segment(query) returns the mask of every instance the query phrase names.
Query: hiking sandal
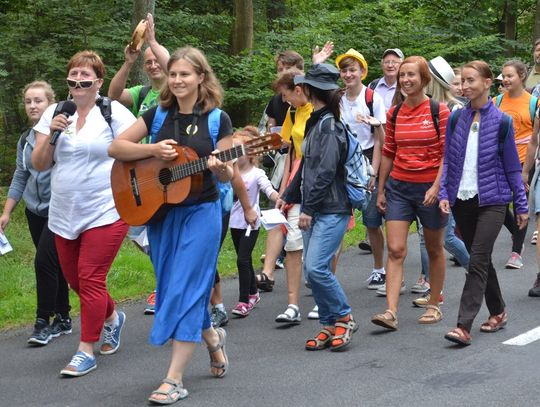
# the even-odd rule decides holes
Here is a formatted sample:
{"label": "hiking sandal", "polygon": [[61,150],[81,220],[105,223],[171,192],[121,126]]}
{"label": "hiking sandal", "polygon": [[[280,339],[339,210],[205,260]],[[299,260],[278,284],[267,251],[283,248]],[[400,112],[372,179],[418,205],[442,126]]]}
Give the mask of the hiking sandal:
{"label": "hiking sandal", "polygon": [[317,335],[313,338],[308,339],[305,346],[306,350],[315,351],[324,349],[330,346],[330,343],[332,339],[334,334],[324,327]]}
{"label": "hiking sandal", "polygon": [[[161,382],[171,386],[168,391],[160,390],[154,390],[148,399],[150,403],[162,405],[169,405],[175,403],[179,400],[185,399],[189,395],[188,391],[184,388],[182,382],[178,383],[171,379],[166,378]],[[167,397],[164,399],[156,399],[151,397],[154,395],[163,395]]]}
{"label": "hiking sandal", "polygon": [[[212,373],[213,376],[217,378],[223,378],[227,372],[229,365],[229,363],[225,348],[226,338],[226,331],[222,328],[216,328],[219,338],[219,343],[215,346],[207,346],[208,351],[210,356],[210,365],[211,369],[213,368],[223,370],[219,373]],[[212,354],[221,350],[225,361],[223,362],[217,362],[212,359]]]}
{"label": "hiking sandal", "polygon": [[262,273],[256,275],[256,281],[257,289],[258,287],[261,291],[268,292],[272,292],[274,287],[275,281],[269,279],[268,275],[263,272],[260,272]]}
{"label": "hiking sandal", "polygon": [[496,315],[490,315],[487,321],[482,324],[480,328],[481,331],[489,333],[496,332],[501,329],[505,327],[507,323],[508,316],[506,311],[504,311],[500,314]]}
{"label": "hiking sandal", "polygon": [[346,322],[342,319],[338,319],[335,324],[335,333],[330,344],[330,351],[337,351],[341,350],[350,344],[352,337],[353,333],[358,330],[358,325],[351,314]]}
{"label": "hiking sandal", "polygon": [[441,321],[443,316],[439,306],[429,304],[425,306],[426,310],[433,310],[436,312],[428,314],[427,311],[419,317],[418,322],[418,323],[423,324],[433,324]]}
{"label": "hiking sandal", "polygon": [[471,337],[468,332],[468,331],[461,327],[457,327],[445,335],[444,338],[450,341],[463,346],[467,346],[471,344]]}
{"label": "hiking sandal", "polygon": [[[389,309],[387,309],[384,313],[375,315],[371,318],[371,322],[374,324],[390,330],[394,330],[394,331],[398,329],[398,321],[396,313]],[[390,318],[387,317],[386,314],[390,314]]]}

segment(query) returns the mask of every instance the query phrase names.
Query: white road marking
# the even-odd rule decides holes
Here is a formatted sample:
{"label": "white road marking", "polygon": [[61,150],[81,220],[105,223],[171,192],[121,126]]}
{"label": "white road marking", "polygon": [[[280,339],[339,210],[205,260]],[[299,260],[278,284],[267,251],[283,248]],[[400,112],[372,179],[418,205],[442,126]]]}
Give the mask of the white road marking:
{"label": "white road marking", "polygon": [[529,331],[503,342],[503,344],[508,345],[524,346],[540,339],[540,326]]}

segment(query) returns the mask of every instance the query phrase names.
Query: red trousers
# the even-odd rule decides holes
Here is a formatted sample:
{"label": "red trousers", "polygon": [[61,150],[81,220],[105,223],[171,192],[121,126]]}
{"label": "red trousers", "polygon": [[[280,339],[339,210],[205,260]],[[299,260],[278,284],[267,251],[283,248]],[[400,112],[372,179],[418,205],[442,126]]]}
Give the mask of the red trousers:
{"label": "red trousers", "polygon": [[86,230],[76,240],[68,240],[55,234],[55,242],[62,271],[70,287],[79,295],[81,308],[81,341],[93,343],[99,340],[105,319],[114,312],[115,304],[108,292],[106,283],[109,270],[128,230],[128,224],[118,219],[115,223]]}

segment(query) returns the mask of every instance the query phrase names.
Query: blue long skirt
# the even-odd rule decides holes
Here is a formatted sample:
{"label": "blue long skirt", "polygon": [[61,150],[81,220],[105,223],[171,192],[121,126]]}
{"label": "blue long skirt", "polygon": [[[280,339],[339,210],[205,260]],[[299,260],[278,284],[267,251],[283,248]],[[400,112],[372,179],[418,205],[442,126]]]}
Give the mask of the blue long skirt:
{"label": "blue long skirt", "polygon": [[202,342],[201,331],[211,326],[208,305],[214,280],[221,233],[221,208],[218,201],[187,206],[179,206],[171,208],[163,220],[149,226],[148,235],[151,251],[150,255],[156,275],[156,310],[149,340],[152,345],[162,345],[172,338],[179,341]]}

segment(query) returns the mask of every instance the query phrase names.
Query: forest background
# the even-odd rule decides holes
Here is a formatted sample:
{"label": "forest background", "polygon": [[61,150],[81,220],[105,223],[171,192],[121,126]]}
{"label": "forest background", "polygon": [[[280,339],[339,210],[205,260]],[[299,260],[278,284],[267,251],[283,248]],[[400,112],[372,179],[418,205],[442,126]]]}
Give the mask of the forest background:
{"label": "forest background", "polygon": [[[123,49],[130,39],[133,27],[150,11],[155,15],[157,40],[171,51],[185,45],[197,46],[204,51],[225,90],[224,108],[231,116],[235,127],[258,122],[272,91],[270,86],[275,77],[274,55],[281,50],[292,49],[303,55],[308,67],[313,47],[331,39],[335,44],[335,56],[352,47],[364,54],[370,66],[367,82],[381,75],[380,58],[385,49],[399,47],[408,55],[421,55],[429,59],[441,55],[455,67],[476,58],[487,60],[497,75],[505,59],[518,58],[530,64],[532,60],[531,50],[534,39],[540,37],[540,0],[467,0],[455,1],[391,0],[373,1],[331,0],[183,0],[105,0],[93,1],[71,0],[0,0],[0,204],[4,203],[15,164],[16,144],[23,129],[28,126],[23,108],[21,91],[25,84],[37,79],[50,81],[60,101],[67,97],[66,64],[72,55],[83,49],[93,49],[101,55],[107,67],[104,95],[111,79],[124,61]],[[0,257],[0,330],[28,323],[34,319],[36,303],[33,257],[35,252],[26,224],[22,202],[12,216],[7,233],[15,251]],[[116,300],[138,299],[152,291],[155,283],[150,260],[126,240],[108,276],[109,289]],[[223,277],[236,275],[236,258],[231,240],[227,238],[220,254],[218,267]],[[365,232],[358,217],[357,226],[345,236],[345,247],[356,245]],[[140,62],[132,71],[129,85],[143,83],[146,79]],[[256,260],[263,253],[266,233],[262,230],[252,257]],[[71,294],[72,314],[77,314],[79,307],[78,298]]]}
{"label": "forest background", "polygon": [[[421,55],[429,59],[441,54],[453,67],[477,58],[489,62],[497,75],[505,59],[516,57],[530,64],[532,43],[540,36],[540,0],[392,0],[372,1],[342,0],[181,0],[104,0],[94,1],[72,0],[0,0],[0,186],[9,185],[15,162],[16,143],[22,130],[28,125],[22,104],[21,90],[26,83],[36,79],[50,81],[59,100],[67,98],[66,63],[75,52],[85,49],[93,49],[101,55],[107,67],[104,91],[124,60],[123,51],[130,38],[133,26],[150,10],[155,14],[157,40],[171,51],[187,44],[203,49],[225,89],[224,109],[231,115],[235,128],[258,121],[272,92],[270,86],[275,76],[274,56],[279,50],[294,49],[310,61],[311,49],[329,39],[335,43],[335,56],[352,47],[363,53],[369,64],[369,74],[366,82],[380,76],[380,57],[385,49],[399,47],[407,55]],[[131,85],[145,82],[140,64],[130,79]]]}

